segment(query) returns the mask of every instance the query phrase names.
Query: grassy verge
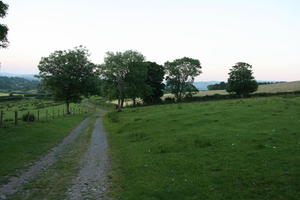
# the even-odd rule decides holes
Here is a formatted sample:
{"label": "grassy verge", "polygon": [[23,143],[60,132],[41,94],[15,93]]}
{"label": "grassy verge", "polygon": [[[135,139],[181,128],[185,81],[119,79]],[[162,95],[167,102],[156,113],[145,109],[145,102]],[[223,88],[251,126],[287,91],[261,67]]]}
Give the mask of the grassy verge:
{"label": "grassy verge", "polygon": [[232,100],[163,105],[126,109],[120,113],[111,113],[105,116],[105,126],[109,133],[113,162],[113,194],[117,199],[144,200],[183,200],[215,199],[246,200],[260,199],[285,200],[300,199],[300,134],[299,130],[300,124],[300,96],[291,95],[284,97],[257,98],[241,100]]}
{"label": "grassy verge", "polygon": [[83,156],[89,143],[90,139],[94,126],[96,117],[94,117],[90,122],[87,128],[75,141],[75,142],[68,146],[60,156],[57,162],[37,178],[24,187],[23,190],[16,195],[11,199],[15,200],[36,199],[45,199],[49,200],[66,199],[67,197],[67,193],[68,189],[72,183],[72,181],[77,174],[80,168],[80,163]]}
{"label": "grassy verge", "polygon": [[5,128],[0,128],[0,183],[3,183],[8,180],[8,177],[15,174],[19,169],[23,168],[27,165],[34,161],[61,142],[63,138],[69,134],[72,129],[86,117],[86,114],[81,114],[58,118],[51,121],[45,122],[24,123],[18,126],[12,126]]}

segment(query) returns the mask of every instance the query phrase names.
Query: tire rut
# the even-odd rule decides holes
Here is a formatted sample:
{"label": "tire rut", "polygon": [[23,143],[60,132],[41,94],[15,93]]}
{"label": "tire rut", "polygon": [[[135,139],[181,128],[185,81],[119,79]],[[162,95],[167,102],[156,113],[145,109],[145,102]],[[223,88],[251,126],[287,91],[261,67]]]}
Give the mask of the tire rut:
{"label": "tire rut", "polygon": [[107,154],[108,148],[108,144],[105,132],[103,128],[102,119],[103,113],[96,120],[90,143],[87,151],[82,161],[83,165],[78,174],[76,178],[74,179],[73,184],[68,192],[69,200],[95,199],[99,200],[106,199],[110,199],[105,195],[107,195],[109,184],[110,186],[108,175],[110,168],[110,164],[109,159]]}

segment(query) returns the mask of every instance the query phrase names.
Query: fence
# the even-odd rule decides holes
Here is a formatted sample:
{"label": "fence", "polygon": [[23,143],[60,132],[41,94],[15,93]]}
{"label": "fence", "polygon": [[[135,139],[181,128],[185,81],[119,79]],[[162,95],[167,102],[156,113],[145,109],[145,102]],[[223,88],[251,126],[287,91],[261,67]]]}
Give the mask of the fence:
{"label": "fence", "polygon": [[[18,125],[20,121],[26,121],[24,122],[35,121],[47,121],[60,117],[67,116],[67,112],[65,108],[61,106],[56,106],[58,107],[48,107],[40,109],[27,110],[17,111],[19,110],[13,111],[5,111],[1,110],[0,113],[0,127],[2,127],[11,124]],[[81,106],[73,106],[71,107],[70,108],[70,115],[72,115],[86,113],[90,110],[89,109],[85,107]]]}

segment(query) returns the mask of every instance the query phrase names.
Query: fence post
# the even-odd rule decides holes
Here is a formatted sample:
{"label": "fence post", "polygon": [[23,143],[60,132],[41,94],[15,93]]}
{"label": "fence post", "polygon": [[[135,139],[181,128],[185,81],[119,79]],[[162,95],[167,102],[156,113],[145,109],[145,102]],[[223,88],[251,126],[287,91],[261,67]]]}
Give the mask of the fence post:
{"label": "fence post", "polygon": [[3,124],[3,111],[1,109],[0,118],[0,126],[4,125]]}
{"label": "fence post", "polygon": [[18,111],[15,111],[15,125],[19,124],[18,123]]}

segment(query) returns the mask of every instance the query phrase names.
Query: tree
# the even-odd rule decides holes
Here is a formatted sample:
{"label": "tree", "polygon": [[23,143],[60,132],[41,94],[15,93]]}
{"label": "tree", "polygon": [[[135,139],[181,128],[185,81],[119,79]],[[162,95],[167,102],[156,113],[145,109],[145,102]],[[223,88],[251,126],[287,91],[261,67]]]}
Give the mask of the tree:
{"label": "tree", "polygon": [[128,81],[131,80],[135,76],[129,77],[131,72],[132,74],[135,67],[141,66],[145,59],[143,55],[136,51],[128,50],[124,52],[117,52],[115,53],[111,52],[107,52],[104,60],[104,64],[100,66],[101,77],[108,82],[111,83],[110,87],[110,94],[115,94],[118,100],[118,110],[123,109],[124,99],[129,96],[133,96],[132,94],[128,95]]}
{"label": "tree", "polygon": [[258,85],[253,75],[252,68],[251,64],[240,62],[239,62],[230,69],[229,75],[228,82],[226,90],[230,93],[235,93],[240,96],[243,97],[257,90],[258,86]]}
{"label": "tree", "polygon": [[56,100],[61,100],[65,102],[67,107],[67,113],[70,113],[69,103],[76,103],[80,102],[83,96],[87,97],[88,96],[95,93],[95,88],[97,77],[94,72],[95,68],[94,64],[88,60],[89,54],[88,50],[82,46],[78,46],[71,50],[57,51],[53,53],[48,57],[43,57],[40,62],[38,66],[40,71],[39,76],[42,80],[46,88],[52,93]]}
{"label": "tree", "polygon": [[163,82],[165,73],[164,71],[164,67],[154,62],[146,62],[144,63],[147,69],[147,75],[146,84],[150,87],[150,91],[145,93],[144,94],[142,98],[144,103],[149,104],[153,104],[160,103],[161,101],[161,97],[163,96],[165,85]]}
{"label": "tree", "polygon": [[146,83],[147,77],[147,71],[148,71],[147,67],[144,62],[134,62],[129,65],[129,71],[125,77],[126,89],[125,88],[126,98],[132,99],[133,105],[134,107],[136,104],[136,99],[148,94],[151,92],[151,87]]}
{"label": "tree", "polygon": [[167,83],[167,87],[169,87],[171,91],[175,96],[177,100],[177,101],[181,101],[186,92],[190,89],[191,84],[194,82],[194,78],[202,73],[201,69],[201,65],[199,60],[186,57],[183,58],[174,60],[173,62],[166,62],[165,64],[165,68],[167,75],[166,79]]}
{"label": "tree", "polygon": [[[4,24],[0,24],[0,48],[6,48],[8,45],[7,32],[8,34],[8,27]],[[2,2],[4,1],[0,1],[0,18],[4,18],[6,16],[7,12],[9,6],[6,4]]]}

